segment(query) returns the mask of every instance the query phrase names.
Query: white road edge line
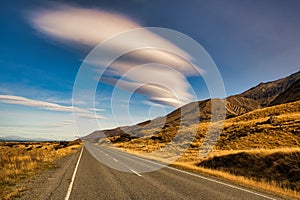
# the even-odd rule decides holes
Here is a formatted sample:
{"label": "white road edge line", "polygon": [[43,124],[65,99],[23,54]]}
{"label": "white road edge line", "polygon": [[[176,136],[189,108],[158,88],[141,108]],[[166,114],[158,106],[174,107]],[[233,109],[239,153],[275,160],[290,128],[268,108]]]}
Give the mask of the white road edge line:
{"label": "white road edge line", "polygon": [[81,158],[84,147],[85,146],[83,146],[80,153],[77,163],[72,176],[70,184],[68,188],[67,193],[65,197],[65,200],[69,200],[70,195],[72,190],[73,185],[76,175],[78,168]]}
{"label": "white road edge line", "polygon": [[142,175],[131,169],[129,170],[131,171],[137,175],[141,177]]}
{"label": "white road edge line", "polygon": [[188,174],[192,176],[195,176],[209,181],[217,183],[223,185],[233,188],[246,192],[254,194],[258,196],[259,196],[263,197],[267,199],[275,200],[277,200],[273,198],[256,192],[246,189],[236,186],[232,185],[233,184],[228,184],[224,182],[219,181],[209,178],[199,175],[192,173],[186,171],[171,167],[167,166],[167,168],[183,173]]}
{"label": "white road edge line", "polygon": [[[216,180],[203,176],[193,173],[182,170],[172,167],[158,163],[154,161],[153,161],[143,158],[120,151],[119,152],[119,153],[142,160],[146,161],[147,162],[151,163],[164,167],[177,171],[183,173],[200,178],[213,182],[230,187],[236,189],[253,194],[257,195],[258,196],[264,197],[264,198],[272,200],[277,200],[273,198],[256,192],[246,189],[230,184]],[[133,171],[132,169],[131,171]],[[136,173],[135,171],[134,173]]]}

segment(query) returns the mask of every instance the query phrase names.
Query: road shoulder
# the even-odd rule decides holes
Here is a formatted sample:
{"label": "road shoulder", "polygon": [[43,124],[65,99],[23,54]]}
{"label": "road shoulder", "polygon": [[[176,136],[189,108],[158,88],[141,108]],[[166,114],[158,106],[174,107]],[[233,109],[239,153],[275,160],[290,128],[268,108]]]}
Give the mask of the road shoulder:
{"label": "road shoulder", "polygon": [[41,199],[49,199],[53,200],[58,199],[64,199],[66,193],[72,176],[73,170],[76,164],[79,153],[79,150],[77,153],[69,155],[59,160],[55,163],[53,168],[44,170],[40,172],[32,178],[21,181],[18,185],[18,187],[23,187],[25,188],[18,199],[24,200]]}

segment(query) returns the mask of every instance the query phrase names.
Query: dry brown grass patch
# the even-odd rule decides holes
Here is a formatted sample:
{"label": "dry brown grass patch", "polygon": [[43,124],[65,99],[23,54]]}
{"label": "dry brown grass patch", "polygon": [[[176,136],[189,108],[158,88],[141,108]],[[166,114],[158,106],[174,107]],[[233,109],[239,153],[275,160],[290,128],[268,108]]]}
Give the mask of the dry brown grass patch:
{"label": "dry brown grass patch", "polygon": [[13,196],[17,196],[21,188],[14,188],[18,181],[29,177],[36,173],[40,170],[48,168],[53,167],[55,161],[69,154],[74,153],[80,148],[81,144],[77,143],[57,142],[1,142],[0,145],[0,199],[9,199]]}

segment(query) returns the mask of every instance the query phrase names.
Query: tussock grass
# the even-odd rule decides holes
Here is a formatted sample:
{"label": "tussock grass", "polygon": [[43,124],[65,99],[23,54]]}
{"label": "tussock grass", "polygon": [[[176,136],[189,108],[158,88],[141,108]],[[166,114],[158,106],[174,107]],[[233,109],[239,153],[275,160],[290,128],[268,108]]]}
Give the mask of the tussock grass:
{"label": "tussock grass", "polygon": [[14,188],[18,182],[22,179],[28,178],[36,173],[40,170],[48,168],[53,167],[55,161],[69,154],[74,153],[82,146],[78,143],[66,142],[1,142],[0,144],[0,199],[9,199],[18,195],[22,188]]}
{"label": "tussock grass", "polygon": [[199,166],[207,168],[214,169],[221,171],[228,172],[235,175],[254,179],[254,180],[266,182],[274,182],[278,187],[287,188],[300,192],[300,168],[299,164],[300,160],[300,149],[295,149],[292,151],[286,151],[284,152],[280,151],[263,153],[265,152],[243,152],[235,153],[219,156],[215,156],[204,160],[198,163],[198,167]]}
{"label": "tussock grass", "polygon": [[[300,101],[256,110],[234,118],[226,119],[224,122],[223,130],[217,143],[214,147],[214,151],[248,150],[257,149],[295,148],[300,147]],[[170,127],[159,132],[147,137],[136,138],[129,140],[114,143],[116,146],[140,152],[148,153],[159,149],[171,143],[175,135],[178,135],[178,128]],[[195,153],[199,150],[207,133],[209,127],[213,130],[213,125],[208,122],[202,122],[199,124],[194,124],[184,128],[180,131],[182,135],[192,132],[196,132],[195,138],[192,143],[190,148],[188,149],[191,153],[186,152],[185,156],[190,157],[194,155],[198,157]]]}

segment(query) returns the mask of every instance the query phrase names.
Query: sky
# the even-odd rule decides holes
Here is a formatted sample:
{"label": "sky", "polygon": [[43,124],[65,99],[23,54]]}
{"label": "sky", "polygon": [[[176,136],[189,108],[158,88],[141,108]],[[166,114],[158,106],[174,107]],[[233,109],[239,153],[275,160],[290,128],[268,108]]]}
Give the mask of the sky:
{"label": "sky", "polygon": [[[164,115],[189,102],[224,96],[210,91],[205,76],[210,74],[210,66],[216,66],[224,84],[226,96],[240,93],[260,83],[282,78],[300,70],[300,2],[296,0],[212,0],[208,1],[194,0],[187,1],[171,0],[162,1],[154,0],[116,0],[43,1],[33,0],[12,2],[3,0],[0,9],[0,112],[0,137],[15,135],[28,138],[71,139],[87,134],[94,130],[110,128],[132,124]],[[143,27],[156,27],[181,33],[203,47],[203,53],[198,57],[185,49],[185,41],[181,42],[168,35],[160,34],[153,29],[143,29]],[[107,67],[104,55],[110,55],[123,51],[125,47],[133,50],[123,54]],[[197,65],[197,72],[189,61],[204,60],[209,58],[213,59],[209,66]],[[135,49],[139,44],[148,45],[160,45],[165,49]],[[81,81],[81,85],[76,84],[82,75],[82,68],[89,70]],[[106,44],[104,53],[98,55],[102,43]],[[118,40],[118,36],[123,37],[125,32],[130,33],[127,38]],[[140,30],[139,33],[129,31],[133,30]]]}

